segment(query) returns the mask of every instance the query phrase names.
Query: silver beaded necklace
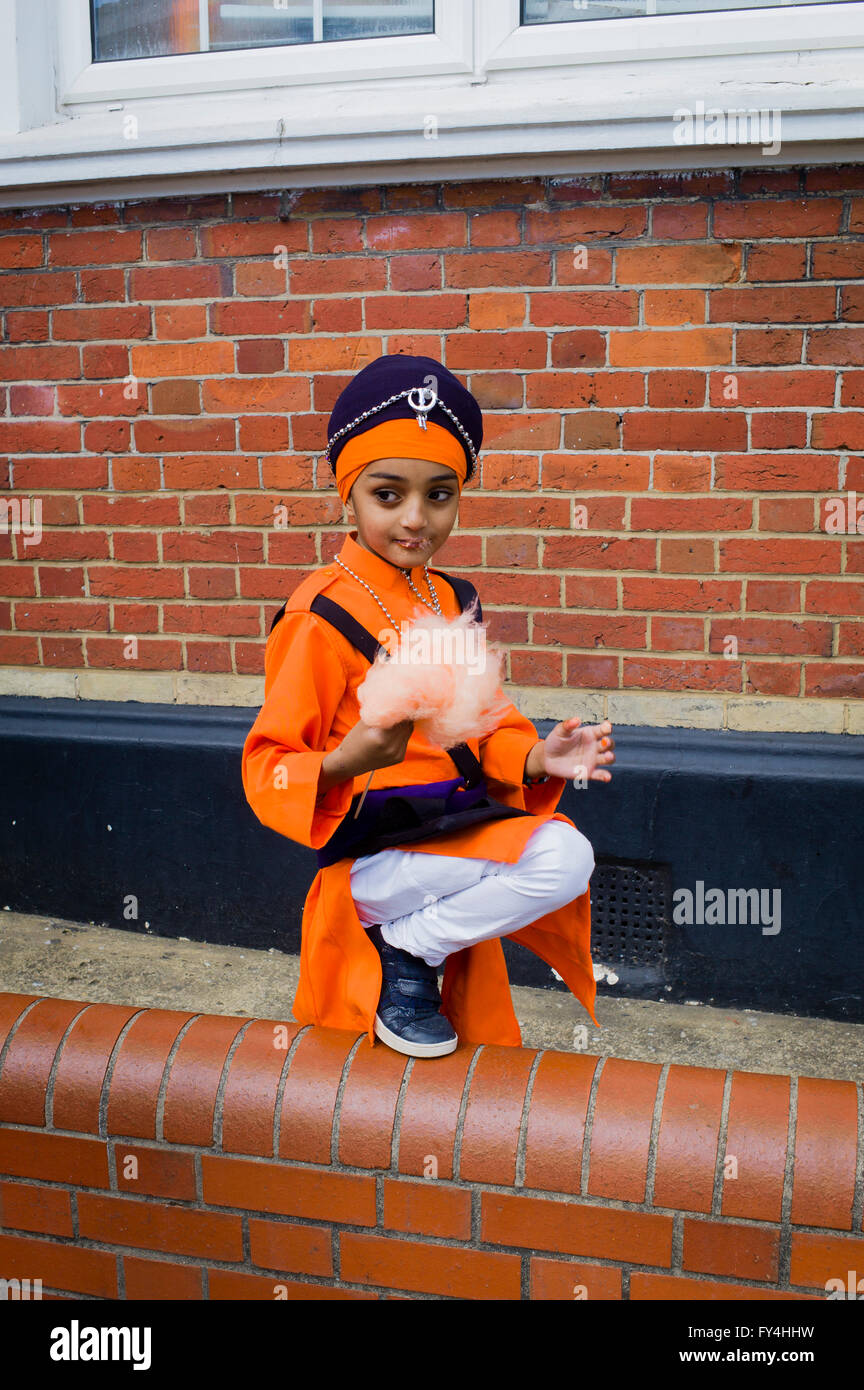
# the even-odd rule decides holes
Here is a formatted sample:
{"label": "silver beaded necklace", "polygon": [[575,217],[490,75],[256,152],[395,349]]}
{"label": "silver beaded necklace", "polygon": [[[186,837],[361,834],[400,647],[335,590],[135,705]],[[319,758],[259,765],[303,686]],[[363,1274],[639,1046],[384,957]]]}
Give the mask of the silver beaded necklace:
{"label": "silver beaded necklace", "polygon": [[[429,574],[428,566],[424,564],[424,571],[428,587],[433,599],[432,605],[427,601],[412,580],[410,573],[406,573],[406,578],[410,588],[425,606],[429,608],[439,616],[444,617],[438,598]],[[336,562],[362,585],[372,596],[382,609],[389,620],[394,631],[398,628],[398,624],[385,605],[369,584],[346,565],[339,556],[335,556]]]}

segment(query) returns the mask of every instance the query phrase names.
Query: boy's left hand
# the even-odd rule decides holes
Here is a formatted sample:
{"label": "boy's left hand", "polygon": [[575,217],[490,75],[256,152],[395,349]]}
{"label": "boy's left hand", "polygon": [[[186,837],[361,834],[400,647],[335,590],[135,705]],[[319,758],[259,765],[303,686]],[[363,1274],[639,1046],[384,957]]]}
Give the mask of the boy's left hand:
{"label": "boy's left hand", "polygon": [[580,718],[574,717],[556,725],[544,741],[544,758],[546,771],[549,775],[570,779],[611,781],[611,772],[603,770],[604,766],[615,761],[612,726],[609,720],[597,725],[582,726]]}

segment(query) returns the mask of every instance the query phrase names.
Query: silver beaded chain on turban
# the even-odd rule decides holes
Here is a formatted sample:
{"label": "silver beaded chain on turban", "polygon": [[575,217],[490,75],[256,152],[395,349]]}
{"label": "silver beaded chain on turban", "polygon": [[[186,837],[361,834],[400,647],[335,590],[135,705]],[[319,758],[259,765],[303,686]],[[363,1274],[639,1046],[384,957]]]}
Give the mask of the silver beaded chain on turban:
{"label": "silver beaded chain on turban", "polygon": [[[427,413],[436,405],[453,421],[460,433],[470,454],[472,462],[472,470],[476,468],[477,456],[473,443],[468,433],[456,415],[440,398],[432,388],[425,386],[406,389],[391,396],[365,411],[335,433],[329,442],[323,456],[332,470],[334,466],[330,459],[330,450],[337,441],[365,420],[395,402],[406,397],[410,406],[417,414],[418,424],[425,429]],[[417,392],[420,397],[418,402],[412,398]]]}

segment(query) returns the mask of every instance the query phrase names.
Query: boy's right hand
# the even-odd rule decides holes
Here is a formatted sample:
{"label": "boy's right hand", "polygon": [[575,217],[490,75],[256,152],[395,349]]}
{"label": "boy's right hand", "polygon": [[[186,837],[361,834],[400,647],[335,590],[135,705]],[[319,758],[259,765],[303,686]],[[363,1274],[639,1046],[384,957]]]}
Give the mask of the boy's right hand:
{"label": "boy's right hand", "polygon": [[407,746],[414,728],[414,722],[408,718],[388,728],[374,728],[359,720],[342,741],[340,748],[345,758],[354,769],[354,775],[400,763],[404,760]]}

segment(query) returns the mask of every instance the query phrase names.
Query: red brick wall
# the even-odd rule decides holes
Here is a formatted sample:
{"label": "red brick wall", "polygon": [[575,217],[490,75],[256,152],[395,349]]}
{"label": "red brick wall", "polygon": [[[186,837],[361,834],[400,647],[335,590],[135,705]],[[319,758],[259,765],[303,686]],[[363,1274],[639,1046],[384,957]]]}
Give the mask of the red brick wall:
{"label": "red brick wall", "polygon": [[[864,489],[864,166],[511,180],[137,202],[1,213],[0,477],[18,499],[42,497],[45,534],[36,548],[0,533],[0,662],[19,667],[260,675],[268,621],[289,590],[338,548],[342,510],[325,466],[316,464],[333,400],[353,372],[384,351],[429,353],[463,376],[487,412],[481,480],[462,500],[460,526],[436,562],[480,574],[493,636],[511,645],[509,678],[519,685],[849,699],[864,695],[864,544],[856,532],[826,532],[826,500]],[[277,505],[286,505],[289,529],[273,528]],[[128,633],[140,639],[134,660],[123,647]],[[137,399],[123,382],[138,377]]]}
{"label": "red brick wall", "polygon": [[736,1072],[519,1048],[463,1046],[446,1059],[411,1060],[355,1034],[261,1020],[0,993],[0,1278],[41,1279],[44,1294],[133,1299],[219,1299],[435,1297],[562,1300],[825,1299],[828,1279],[864,1279],[861,1192],[856,1190],[857,1100],[855,1083]]}

